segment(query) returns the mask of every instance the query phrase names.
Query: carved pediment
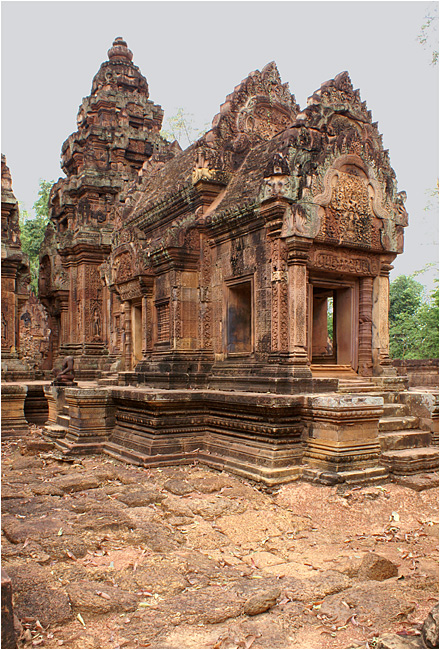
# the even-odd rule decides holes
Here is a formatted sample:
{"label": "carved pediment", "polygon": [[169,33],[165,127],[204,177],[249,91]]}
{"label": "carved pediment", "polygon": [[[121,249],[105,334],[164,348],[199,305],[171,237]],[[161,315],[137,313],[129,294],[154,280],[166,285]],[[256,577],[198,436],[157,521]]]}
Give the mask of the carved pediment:
{"label": "carved pediment", "polygon": [[[271,62],[260,71],[254,71],[234,89],[233,93],[228,95],[218,114],[214,117],[211,130],[199,141],[198,146],[204,150],[204,157],[210,160],[209,168],[234,170],[240,165],[251,146],[259,142],[270,139],[294,122],[299,108],[289,90],[288,83],[283,84],[275,63]],[[209,148],[212,153],[208,153]]]}
{"label": "carved pediment", "polygon": [[380,247],[379,233],[392,216],[384,204],[381,186],[372,173],[359,156],[355,155],[345,155],[337,159],[326,173],[323,182],[325,191],[313,197],[313,201],[318,207],[318,213],[322,220],[319,236],[321,240],[342,245],[352,245],[365,248]]}

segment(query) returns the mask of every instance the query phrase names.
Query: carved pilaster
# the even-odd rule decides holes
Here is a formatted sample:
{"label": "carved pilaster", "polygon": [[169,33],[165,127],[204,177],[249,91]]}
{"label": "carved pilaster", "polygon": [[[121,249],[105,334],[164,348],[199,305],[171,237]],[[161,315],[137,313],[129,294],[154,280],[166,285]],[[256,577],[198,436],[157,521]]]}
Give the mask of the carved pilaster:
{"label": "carved pilaster", "polygon": [[288,280],[287,257],[287,249],[283,240],[277,239],[273,239],[271,243],[271,254],[272,266],[271,281],[272,285],[271,340],[271,348],[273,353],[282,352],[287,353],[289,348],[288,325],[289,320],[288,297]]}
{"label": "carved pilaster", "polygon": [[391,364],[391,360],[389,356],[389,272],[393,267],[388,262],[382,262],[380,275],[374,279],[373,286],[372,327],[372,341],[373,373],[375,376],[386,375],[395,375],[396,371]]}
{"label": "carved pilaster", "polygon": [[363,376],[371,376],[373,371],[372,350],[372,313],[373,291],[373,277],[364,277],[360,279],[359,290],[359,346],[358,350],[359,368],[359,374]]}
{"label": "carved pilaster", "polygon": [[179,349],[179,344],[182,338],[182,318],[181,273],[180,271],[174,271],[174,285],[172,289],[172,296],[171,305],[172,303],[171,318],[172,344],[173,349]]}
{"label": "carved pilaster", "polygon": [[201,252],[202,256],[200,278],[200,308],[199,331],[199,339],[201,348],[211,351],[213,347],[213,335],[212,331],[213,327],[212,291],[211,286],[212,271],[211,250],[208,241],[204,236],[201,241]]}
{"label": "carved pilaster", "polygon": [[288,268],[288,294],[289,316],[289,357],[294,365],[305,366],[309,365],[307,346],[307,266],[308,253],[311,245],[311,240],[304,237],[294,236],[286,239],[288,254],[287,260]]}
{"label": "carved pilaster", "polygon": [[147,343],[148,321],[147,313],[148,311],[148,299],[147,295],[143,295],[142,298],[142,354],[144,358],[147,352]]}
{"label": "carved pilaster", "polygon": [[122,305],[123,323],[123,342],[122,344],[124,360],[124,366],[126,370],[131,370],[132,345],[131,308],[131,303],[128,301],[124,301]]}

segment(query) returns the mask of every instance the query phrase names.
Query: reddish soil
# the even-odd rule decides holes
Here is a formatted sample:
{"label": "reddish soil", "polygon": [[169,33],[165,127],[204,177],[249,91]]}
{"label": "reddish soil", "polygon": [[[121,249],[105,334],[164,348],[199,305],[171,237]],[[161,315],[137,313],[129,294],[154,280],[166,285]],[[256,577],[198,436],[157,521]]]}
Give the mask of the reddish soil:
{"label": "reddish soil", "polygon": [[397,632],[407,637],[420,635],[420,626],[438,597],[438,488],[416,491],[393,483],[360,488],[344,486],[326,487],[297,481],[272,490],[201,465],[146,470],[120,463],[102,455],[64,460],[52,446],[43,442],[36,427],[29,437],[2,443],[2,544],[3,566],[12,579],[20,647],[65,648],[323,648],[374,647],[380,634]]}

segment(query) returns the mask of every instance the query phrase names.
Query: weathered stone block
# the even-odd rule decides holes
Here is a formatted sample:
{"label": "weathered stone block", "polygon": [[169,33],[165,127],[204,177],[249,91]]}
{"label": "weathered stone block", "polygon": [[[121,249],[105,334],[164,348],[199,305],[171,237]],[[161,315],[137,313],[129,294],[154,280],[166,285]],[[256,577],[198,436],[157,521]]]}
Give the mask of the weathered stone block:
{"label": "weathered stone block", "polygon": [[379,463],[380,446],[378,436],[378,427],[379,419],[383,411],[383,398],[374,396],[338,395],[332,395],[306,396],[305,401],[304,414],[307,424],[308,436],[305,440],[304,462],[313,468],[339,473],[376,467]]}
{"label": "weathered stone block", "polygon": [[12,585],[11,580],[7,573],[2,568],[1,573],[1,647],[5,649],[12,649],[17,648],[14,627],[14,617],[12,599]]}
{"label": "weathered stone block", "polygon": [[102,451],[104,445],[108,440],[114,426],[114,407],[110,392],[106,389],[102,388],[87,389],[83,388],[65,388],[65,405],[68,410],[69,418],[68,432],[63,440],[59,440],[57,444],[67,453],[98,453]]}
{"label": "weathered stone block", "polygon": [[4,383],[1,389],[1,416],[2,438],[22,435],[29,432],[29,426],[24,415],[24,405],[27,393],[27,386],[20,384],[8,384]]}

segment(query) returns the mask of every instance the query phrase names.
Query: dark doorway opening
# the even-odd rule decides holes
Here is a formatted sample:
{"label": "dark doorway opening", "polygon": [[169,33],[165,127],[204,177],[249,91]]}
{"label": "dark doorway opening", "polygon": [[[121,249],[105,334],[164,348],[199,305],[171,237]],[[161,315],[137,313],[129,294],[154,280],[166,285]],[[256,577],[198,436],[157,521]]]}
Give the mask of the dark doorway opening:
{"label": "dark doorway opening", "polygon": [[312,363],[336,363],[337,358],[336,321],[336,310],[337,292],[333,289],[315,287],[313,291],[313,320],[312,343]]}
{"label": "dark doorway opening", "polygon": [[316,279],[312,281],[312,290],[310,294],[311,310],[309,324],[311,336],[309,343],[309,352],[312,364],[317,365],[333,365],[350,367],[357,372],[358,306],[358,286],[356,281],[337,281]]}
{"label": "dark doorway opening", "polygon": [[227,314],[227,350],[228,354],[252,353],[252,285],[251,281],[234,284],[228,286]]}

